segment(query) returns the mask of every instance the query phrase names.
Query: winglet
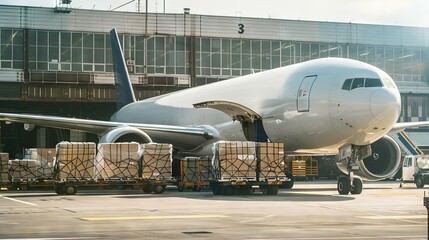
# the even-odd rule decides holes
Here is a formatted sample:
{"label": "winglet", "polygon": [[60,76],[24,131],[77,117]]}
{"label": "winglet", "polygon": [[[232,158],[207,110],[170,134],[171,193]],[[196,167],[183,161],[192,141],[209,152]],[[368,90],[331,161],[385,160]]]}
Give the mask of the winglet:
{"label": "winglet", "polygon": [[129,76],[127,68],[120,44],[120,43],[116,29],[115,28],[110,31],[111,39],[112,56],[114,73],[116,93],[116,100],[117,110],[121,109],[124,106],[128,104],[136,101],[134,93]]}

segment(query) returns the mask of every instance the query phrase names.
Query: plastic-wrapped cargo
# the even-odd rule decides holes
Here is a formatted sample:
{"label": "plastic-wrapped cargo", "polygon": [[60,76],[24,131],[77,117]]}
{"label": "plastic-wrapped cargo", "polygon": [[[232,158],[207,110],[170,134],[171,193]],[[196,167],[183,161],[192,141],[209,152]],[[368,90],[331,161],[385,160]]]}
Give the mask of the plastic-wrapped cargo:
{"label": "plastic-wrapped cargo", "polygon": [[260,166],[259,176],[259,180],[267,180],[274,179],[285,178],[285,173],[284,168],[285,170],[284,155],[284,145],[285,144],[281,143],[257,142],[257,154]]}
{"label": "plastic-wrapped cargo", "polygon": [[118,179],[139,179],[139,163],[141,158],[142,152],[141,144],[133,142],[134,143],[119,143],[99,144],[97,148],[98,152],[95,160],[96,178],[99,179],[111,180]]}
{"label": "plastic-wrapped cargo", "polygon": [[95,178],[95,166],[94,166],[96,150],[96,144],[91,142],[62,142],[57,144],[56,149],[57,155],[54,168],[56,175],[56,180],[89,180]]}
{"label": "plastic-wrapped cargo", "polygon": [[37,171],[38,165],[38,161],[36,160],[31,160],[25,159],[23,160],[9,160],[9,162],[10,168],[9,173],[12,178],[13,181],[26,180],[36,179],[38,178]]}
{"label": "plastic-wrapped cargo", "polygon": [[257,180],[257,167],[256,146],[255,142],[224,141],[219,141],[214,144],[213,152],[214,156],[212,161],[214,177],[218,180],[222,181],[239,180]]}
{"label": "plastic-wrapped cargo", "polygon": [[149,144],[142,144],[143,155],[142,158],[142,178],[150,180],[167,180],[172,178],[172,149],[173,149],[171,144],[160,144],[153,143]]}
{"label": "plastic-wrapped cargo", "polygon": [[37,172],[36,174],[38,179],[52,179],[53,177],[53,164],[56,154],[56,149],[54,148],[32,148],[30,149],[26,149],[25,152],[24,158],[27,159],[32,160],[36,160],[37,162]]}

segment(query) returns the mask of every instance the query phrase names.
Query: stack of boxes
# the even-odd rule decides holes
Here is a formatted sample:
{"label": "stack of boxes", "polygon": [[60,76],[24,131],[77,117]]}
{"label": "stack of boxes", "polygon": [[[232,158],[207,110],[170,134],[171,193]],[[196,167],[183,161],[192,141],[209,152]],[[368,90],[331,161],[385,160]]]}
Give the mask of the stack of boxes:
{"label": "stack of boxes", "polygon": [[57,176],[57,180],[89,180],[95,178],[95,166],[94,166],[96,150],[96,143],[82,142],[77,143],[69,142],[62,142],[56,145],[57,157],[55,165],[56,169]]}
{"label": "stack of boxes", "polygon": [[285,170],[284,157],[284,143],[278,143],[258,142],[257,145],[257,149],[258,157],[260,164],[259,179],[268,179],[266,180],[272,179],[285,178],[285,173],[284,168]]}
{"label": "stack of boxes", "polygon": [[37,171],[38,165],[38,161],[36,160],[24,159],[22,160],[11,160],[9,161],[10,165],[10,168],[9,173],[12,179],[12,181],[19,181],[23,180],[28,181],[33,180],[38,178]]}
{"label": "stack of boxes", "polygon": [[26,150],[29,151],[31,160],[36,160],[37,164],[36,175],[38,179],[52,179],[53,177],[53,164],[55,157],[56,153],[56,149],[54,148],[42,148],[38,149],[30,149]]}
{"label": "stack of boxes", "polygon": [[256,146],[256,142],[248,142],[220,141],[214,144],[214,148],[213,169],[215,177],[220,180],[256,180],[257,176],[257,169]]}
{"label": "stack of boxes", "polygon": [[0,153],[0,182],[9,182],[9,154],[7,153]]}
{"label": "stack of boxes", "polygon": [[173,149],[171,144],[142,144],[143,155],[142,160],[142,178],[152,180],[166,180],[171,178],[172,172],[172,149]]}
{"label": "stack of boxes", "polygon": [[112,144],[98,144],[98,152],[95,160],[96,176],[97,179],[103,179],[107,180],[116,179],[139,179],[139,164],[141,156],[141,145],[137,143],[116,143]]}

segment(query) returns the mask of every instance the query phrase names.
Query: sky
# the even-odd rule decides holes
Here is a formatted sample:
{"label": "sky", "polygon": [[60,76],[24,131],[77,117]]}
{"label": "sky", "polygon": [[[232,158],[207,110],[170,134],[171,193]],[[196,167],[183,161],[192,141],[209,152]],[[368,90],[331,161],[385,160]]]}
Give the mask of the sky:
{"label": "sky", "polygon": [[[148,0],[148,11],[161,13],[164,12],[164,2],[165,4],[165,13],[183,13],[183,8],[189,7],[191,14],[213,15],[281,19],[339,22],[410,26],[425,27],[429,27],[429,0],[266,0],[262,1],[250,0]],[[71,8],[110,10],[129,2],[131,0],[72,0],[71,4]],[[0,0],[0,4],[35,6],[54,7],[59,0]],[[136,0],[123,7],[117,9],[114,11],[125,11],[136,12],[138,0]],[[145,0],[140,0],[141,12],[145,12]]]}

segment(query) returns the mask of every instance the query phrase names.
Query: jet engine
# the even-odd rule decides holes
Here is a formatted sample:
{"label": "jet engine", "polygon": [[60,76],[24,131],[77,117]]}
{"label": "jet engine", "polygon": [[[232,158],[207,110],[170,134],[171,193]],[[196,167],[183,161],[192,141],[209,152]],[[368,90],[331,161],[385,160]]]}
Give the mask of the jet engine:
{"label": "jet engine", "polygon": [[106,143],[127,142],[133,142],[131,141],[142,143],[148,143],[152,142],[152,140],[148,134],[147,134],[143,131],[137,128],[133,127],[126,126],[122,126],[110,130],[105,133],[100,140],[99,143]]}
{"label": "jet engine", "polygon": [[[362,152],[367,152],[366,156],[361,157],[357,160],[352,160],[348,163],[347,159],[341,159],[336,162],[340,170],[344,173],[348,174],[347,167],[349,163],[351,168],[354,175],[358,176],[364,180],[380,180],[388,178],[394,175],[396,172],[398,170],[401,158],[401,152],[399,147],[397,143],[390,137],[386,135],[377,141],[370,145],[369,151],[366,150]],[[368,147],[368,146],[361,147],[356,145],[354,151],[359,151],[360,147],[362,149]]]}

